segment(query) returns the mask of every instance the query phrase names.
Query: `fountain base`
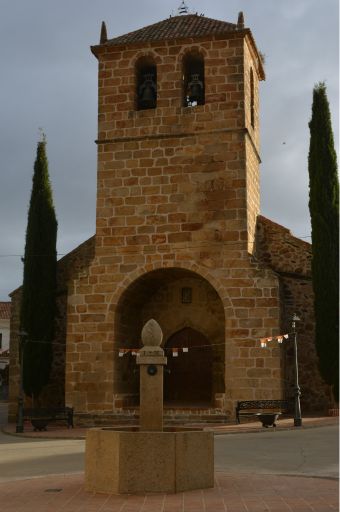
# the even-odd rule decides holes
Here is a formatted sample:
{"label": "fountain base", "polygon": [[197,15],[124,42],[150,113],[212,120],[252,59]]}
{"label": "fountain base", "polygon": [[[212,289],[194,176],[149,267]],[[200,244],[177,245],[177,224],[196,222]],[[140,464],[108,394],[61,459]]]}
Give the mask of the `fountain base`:
{"label": "fountain base", "polygon": [[209,488],[214,486],[214,440],[212,432],[205,432],[199,429],[171,428],[161,431],[138,431],[138,427],[131,427],[125,430],[110,428],[94,428],[87,431],[86,444],[85,475],[85,487],[87,491],[118,494],[151,492],[174,493],[197,489]]}

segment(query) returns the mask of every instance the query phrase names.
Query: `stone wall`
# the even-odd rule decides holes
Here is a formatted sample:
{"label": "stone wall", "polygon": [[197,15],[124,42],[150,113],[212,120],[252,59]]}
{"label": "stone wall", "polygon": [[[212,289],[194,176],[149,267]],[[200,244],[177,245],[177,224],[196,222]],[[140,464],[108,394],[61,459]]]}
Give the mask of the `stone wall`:
{"label": "stone wall", "polygon": [[[93,257],[94,251],[94,237],[92,237],[58,261],[57,268],[56,324],[55,331],[55,338],[53,342],[53,360],[50,378],[50,383],[44,388],[40,397],[42,404],[60,406],[64,405],[65,395],[65,357],[66,327],[67,319],[66,312],[68,289],[68,283],[79,276],[85,267],[86,268]],[[9,415],[10,421],[15,421],[17,408],[17,398],[19,390],[19,374],[20,372],[18,346],[19,348],[20,314],[21,288],[17,288],[11,295],[12,306],[11,321],[10,354],[9,391]],[[30,404],[30,399],[26,397],[25,402],[28,407]]]}
{"label": "stone wall", "polygon": [[[260,211],[260,185],[259,181],[260,147],[259,113],[260,109],[259,100],[259,82],[256,78],[256,70],[254,66],[255,59],[253,47],[245,43],[244,48],[244,101],[245,125],[247,130],[247,134],[245,148],[245,155],[247,164],[246,183],[247,233],[248,231],[248,253],[254,254],[254,242],[255,238],[257,217]],[[253,108],[253,116],[251,111]]]}
{"label": "stone wall", "polygon": [[[275,271],[280,277],[281,313],[281,331],[290,332],[292,315],[296,312],[301,319],[297,324],[298,336],[299,379],[302,392],[301,401],[304,411],[323,411],[328,408],[331,400],[331,394],[330,387],[324,383],[318,370],[318,361],[314,341],[314,330],[315,326],[314,313],[314,299],[311,276],[311,265],[312,249],[310,244],[293,236],[288,229],[260,216],[258,220],[257,231],[257,258]],[[293,350],[291,343],[287,342],[284,346],[286,362],[285,367],[286,395],[292,397],[294,384]]]}

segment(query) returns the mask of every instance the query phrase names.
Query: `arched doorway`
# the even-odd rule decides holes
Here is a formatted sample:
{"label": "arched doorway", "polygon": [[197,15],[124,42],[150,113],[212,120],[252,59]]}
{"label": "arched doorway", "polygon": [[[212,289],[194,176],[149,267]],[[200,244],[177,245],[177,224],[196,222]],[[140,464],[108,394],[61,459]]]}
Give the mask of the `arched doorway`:
{"label": "arched doorway", "polygon": [[[114,339],[115,346],[113,368],[113,389],[115,400],[124,406],[137,405],[139,401],[139,369],[136,363],[136,357],[129,353],[119,358],[119,348],[140,348],[140,336],[143,325],[151,318],[157,320],[163,331],[163,348],[172,348],[189,347],[189,353],[181,351],[178,357],[174,357],[165,350],[168,360],[168,367],[173,371],[169,374],[165,372],[165,385],[175,384],[176,393],[168,390],[165,397],[168,402],[180,401],[184,405],[212,405],[216,394],[224,393],[225,331],[225,320],[223,303],[216,291],[207,280],[195,272],[178,268],[167,268],[148,272],[131,283],[121,296],[116,308]],[[185,385],[177,384],[182,380]],[[186,366],[189,360],[191,365]]]}
{"label": "arched doorway", "polygon": [[[164,400],[167,405],[210,405],[212,400],[212,380],[213,358],[212,348],[207,338],[200,332],[189,327],[186,327],[172,335],[165,344],[166,354],[168,358],[168,362],[164,378]],[[178,357],[173,357],[173,349],[178,348]],[[183,347],[188,348],[188,352],[183,352]]]}

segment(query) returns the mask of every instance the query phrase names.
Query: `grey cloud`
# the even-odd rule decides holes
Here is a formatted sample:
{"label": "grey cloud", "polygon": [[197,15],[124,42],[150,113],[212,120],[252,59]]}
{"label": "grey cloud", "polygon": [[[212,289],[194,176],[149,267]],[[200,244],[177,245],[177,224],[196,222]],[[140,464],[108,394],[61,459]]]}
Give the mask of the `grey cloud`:
{"label": "grey cloud", "polygon": [[[34,160],[39,126],[47,133],[49,166],[59,226],[58,235],[58,252],[64,254],[92,235],[95,228],[96,175],[97,64],[89,45],[98,44],[101,20],[106,20],[109,37],[119,35],[166,18],[180,4],[180,0],[127,0],[123,2],[108,0],[58,0],[29,0],[1,0],[0,35],[0,56],[2,68],[0,110],[1,135],[0,142],[1,167],[0,208],[1,228],[0,247],[0,300],[7,300],[7,294],[22,283],[22,265],[19,257],[1,257],[5,254],[21,254],[23,250]],[[263,214],[290,229],[297,235],[310,235],[307,162],[309,138],[308,128],[314,83],[326,79],[336,142],[338,139],[338,0],[255,0],[213,0],[187,0],[189,7],[210,17],[236,22],[239,10],[244,10],[246,25],[251,28],[260,50],[266,54],[266,82],[261,84],[261,125],[262,131],[261,202]]]}

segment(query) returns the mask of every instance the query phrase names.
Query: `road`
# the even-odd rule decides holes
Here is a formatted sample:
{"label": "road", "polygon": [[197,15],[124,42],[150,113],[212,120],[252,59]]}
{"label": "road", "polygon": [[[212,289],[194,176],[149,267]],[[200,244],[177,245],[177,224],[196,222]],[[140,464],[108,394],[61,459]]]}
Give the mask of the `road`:
{"label": "road", "polygon": [[[82,440],[50,440],[32,439],[4,434],[0,431],[0,482],[5,481],[25,478],[51,474],[69,474],[83,471],[84,467],[84,458],[85,442]],[[7,423],[7,405],[0,402],[0,426]]]}
{"label": "road", "polygon": [[[327,426],[300,430],[275,431],[271,430],[258,433],[215,435],[215,469],[238,474],[270,474],[311,476],[333,478],[338,478],[338,426]],[[5,481],[51,474],[67,474],[80,472],[84,471],[84,458],[85,442],[81,440],[41,440],[12,436],[0,433],[0,482]]]}
{"label": "road", "polygon": [[271,430],[267,432],[215,436],[215,468],[229,472],[292,475],[326,477],[338,478],[338,455],[339,451],[338,442],[339,437],[338,425],[298,430],[275,431]]}
{"label": "road", "polygon": [[66,474],[82,472],[84,468],[84,458],[85,442],[82,440],[31,440],[0,434],[0,482],[5,481],[52,474]]}

